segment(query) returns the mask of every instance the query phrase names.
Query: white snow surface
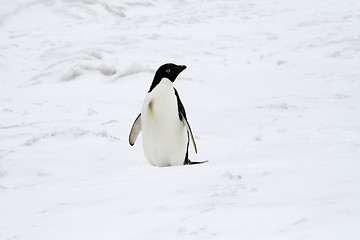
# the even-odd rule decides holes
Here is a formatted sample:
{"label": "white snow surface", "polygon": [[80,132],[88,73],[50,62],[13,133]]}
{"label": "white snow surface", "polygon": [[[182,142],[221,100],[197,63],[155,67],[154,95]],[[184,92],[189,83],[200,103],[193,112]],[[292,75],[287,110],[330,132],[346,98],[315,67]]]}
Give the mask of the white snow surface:
{"label": "white snow surface", "polygon": [[[108,1],[98,0],[17,0],[1,1],[0,18],[0,240],[157,239],[292,239],[337,239],[356,240],[360,238],[360,1],[308,0],[257,0],[253,1],[237,0],[169,0]],[[140,137],[133,148],[128,144],[128,135],[157,68],[168,61],[188,66],[175,82],[197,142],[198,154],[190,147],[190,159],[194,161],[210,160],[203,165],[160,168],[151,166],[145,159]]]}

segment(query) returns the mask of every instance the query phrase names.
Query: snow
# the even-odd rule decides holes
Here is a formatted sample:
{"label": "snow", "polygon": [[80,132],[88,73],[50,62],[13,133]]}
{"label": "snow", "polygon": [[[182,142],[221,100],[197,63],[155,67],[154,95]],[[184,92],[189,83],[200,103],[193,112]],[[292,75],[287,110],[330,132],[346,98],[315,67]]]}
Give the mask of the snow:
{"label": "snow", "polygon": [[[338,1],[231,0],[193,1],[114,1],[89,0],[77,1],[16,0],[2,2],[0,14],[0,239],[53,239],[329,239],[359,240],[360,204],[360,69],[360,2],[352,0]],[[197,143],[198,155],[190,145],[190,158],[195,161],[210,160],[203,165],[160,168],[153,167],[145,160],[140,137],[132,148],[128,142],[128,135],[157,68],[167,62],[186,64],[187,68],[174,83],[183,101]]]}

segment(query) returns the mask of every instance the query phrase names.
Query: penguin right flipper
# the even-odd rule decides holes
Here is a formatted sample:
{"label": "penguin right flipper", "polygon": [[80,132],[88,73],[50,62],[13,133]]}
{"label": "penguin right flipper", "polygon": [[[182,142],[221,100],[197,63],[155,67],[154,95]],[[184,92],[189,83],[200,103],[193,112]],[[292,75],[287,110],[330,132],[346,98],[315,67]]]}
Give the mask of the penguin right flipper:
{"label": "penguin right flipper", "polygon": [[140,113],[133,123],[132,128],[129,135],[129,143],[132,147],[134,145],[137,138],[142,128],[141,121],[141,113]]}

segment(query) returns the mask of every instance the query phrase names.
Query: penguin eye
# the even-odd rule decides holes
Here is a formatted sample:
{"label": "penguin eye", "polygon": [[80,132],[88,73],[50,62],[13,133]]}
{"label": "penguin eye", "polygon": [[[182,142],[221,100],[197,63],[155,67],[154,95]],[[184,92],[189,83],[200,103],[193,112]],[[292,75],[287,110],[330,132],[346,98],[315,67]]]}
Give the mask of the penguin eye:
{"label": "penguin eye", "polygon": [[170,69],[168,69],[167,68],[166,73],[170,73]]}

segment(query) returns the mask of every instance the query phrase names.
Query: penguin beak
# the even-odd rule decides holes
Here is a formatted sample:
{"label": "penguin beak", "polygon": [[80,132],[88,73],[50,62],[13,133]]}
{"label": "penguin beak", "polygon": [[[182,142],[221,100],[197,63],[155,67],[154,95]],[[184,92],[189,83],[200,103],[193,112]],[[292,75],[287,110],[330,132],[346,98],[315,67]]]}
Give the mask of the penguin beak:
{"label": "penguin beak", "polygon": [[181,72],[187,68],[185,65],[180,65],[179,68],[180,68],[180,72]]}

